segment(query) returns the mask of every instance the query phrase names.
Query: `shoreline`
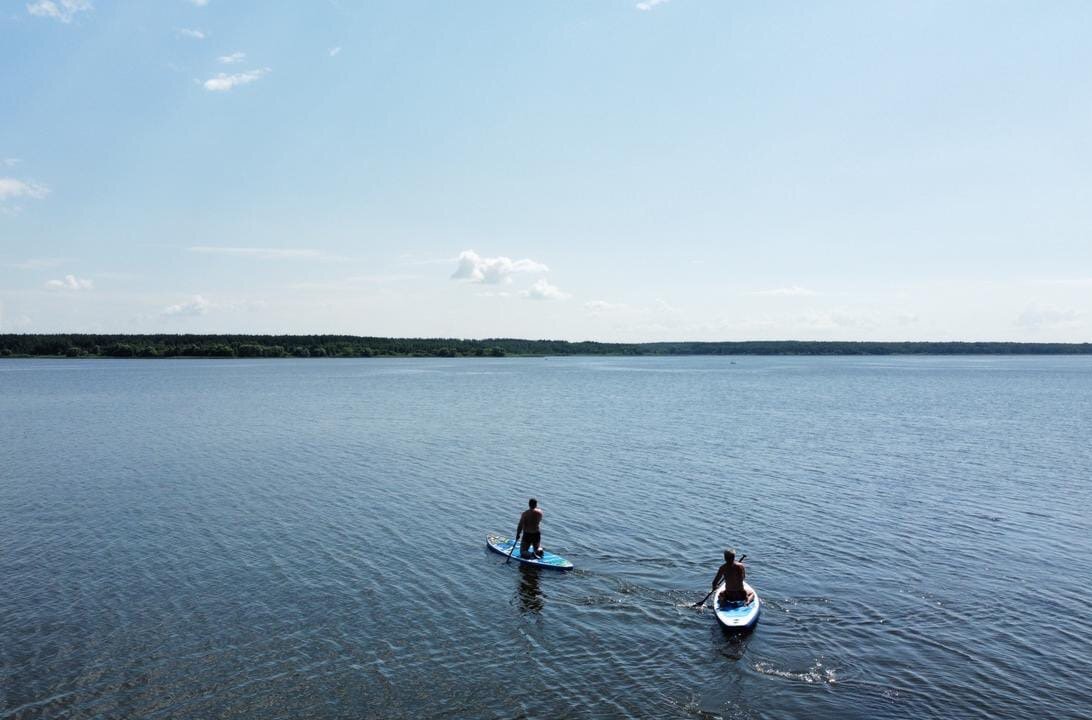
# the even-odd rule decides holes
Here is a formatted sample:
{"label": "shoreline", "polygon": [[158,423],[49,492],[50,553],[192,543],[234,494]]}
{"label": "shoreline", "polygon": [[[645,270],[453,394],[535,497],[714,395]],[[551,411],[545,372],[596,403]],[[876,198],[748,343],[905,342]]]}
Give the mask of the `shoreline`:
{"label": "shoreline", "polygon": [[560,357],[783,356],[815,357],[822,356],[866,357],[871,356],[955,356],[1092,355],[1092,343],[951,342],[813,341],[786,340],[774,341],[690,341],[634,343],[607,343],[592,341],[533,340],[513,338],[460,339],[452,338],[395,338],[368,336],[320,335],[32,334],[0,334],[0,358],[131,359],[193,358],[198,359],[309,358],[361,358]]}

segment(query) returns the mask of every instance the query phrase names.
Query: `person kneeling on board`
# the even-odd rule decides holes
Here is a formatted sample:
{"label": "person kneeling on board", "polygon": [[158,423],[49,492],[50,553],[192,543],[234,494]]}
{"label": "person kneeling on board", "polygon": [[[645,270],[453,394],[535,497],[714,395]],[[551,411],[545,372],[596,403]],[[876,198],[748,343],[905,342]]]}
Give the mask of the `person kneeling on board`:
{"label": "person kneeling on board", "polygon": [[719,567],[711,585],[714,590],[724,581],[726,587],[719,595],[717,599],[718,607],[733,603],[748,604],[754,599],[753,593],[746,590],[743,584],[746,574],[744,565],[736,560],[735,550],[725,548],[724,553],[725,563]]}
{"label": "person kneeling on board", "polygon": [[521,514],[516,533],[516,540],[520,542],[521,534],[523,538],[520,544],[520,557],[528,558],[528,549],[533,546],[535,557],[542,558],[544,554],[541,547],[540,525],[543,515],[543,511],[537,507],[537,499],[531,498],[528,502],[528,509]]}

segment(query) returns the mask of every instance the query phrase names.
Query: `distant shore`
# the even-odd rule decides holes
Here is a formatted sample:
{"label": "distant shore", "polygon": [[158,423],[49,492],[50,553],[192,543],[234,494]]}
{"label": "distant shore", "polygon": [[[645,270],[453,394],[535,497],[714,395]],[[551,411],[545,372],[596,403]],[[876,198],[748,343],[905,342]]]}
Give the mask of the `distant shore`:
{"label": "distant shore", "polygon": [[774,341],[610,343],[514,339],[393,338],[345,335],[284,335],[82,334],[0,334],[0,358],[28,357],[109,358],[185,358],[386,357],[632,356],[755,355],[807,356],[864,355],[1092,355],[1092,343]]}

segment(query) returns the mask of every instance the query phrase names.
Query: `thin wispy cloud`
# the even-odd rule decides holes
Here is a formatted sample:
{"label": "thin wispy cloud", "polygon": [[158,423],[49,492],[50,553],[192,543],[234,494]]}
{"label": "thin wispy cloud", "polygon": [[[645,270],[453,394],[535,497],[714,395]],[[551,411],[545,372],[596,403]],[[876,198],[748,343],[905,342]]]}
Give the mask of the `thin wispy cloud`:
{"label": "thin wispy cloud", "polygon": [[302,259],[322,259],[328,257],[325,253],[312,249],[284,248],[238,247],[206,246],[192,246],[186,249],[194,253],[214,255],[220,255],[259,259],[281,260]]}
{"label": "thin wispy cloud", "polygon": [[93,284],[92,280],[79,278],[71,274],[67,274],[63,279],[57,280],[50,280],[45,283],[46,289],[63,290],[88,290],[93,289]]}
{"label": "thin wispy cloud", "polygon": [[606,301],[596,300],[584,303],[584,308],[593,314],[597,314],[628,309],[628,305],[620,303],[613,303]]}
{"label": "thin wispy cloud", "polygon": [[215,76],[204,81],[203,85],[206,90],[213,92],[224,92],[229,91],[236,87],[257,81],[271,72],[270,68],[261,68],[241,73],[233,74],[219,73]]}
{"label": "thin wispy cloud", "polygon": [[242,52],[235,52],[228,55],[220,56],[216,60],[222,64],[236,64],[244,61],[246,57],[246,53]]}
{"label": "thin wispy cloud", "polygon": [[33,16],[50,18],[65,23],[70,23],[75,16],[79,13],[91,10],[93,6],[90,0],[38,0],[26,4],[26,11]]}
{"label": "thin wispy cloud", "polygon": [[750,294],[761,296],[782,296],[786,297],[801,296],[813,296],[819,294],[812,290],[798,286],[785,287],[756,291]]}
{"label": "thin wispy cloud", "polygon": [[1016,317],[1015,325],[1031,330],[1056,329],[1074,327],[1082,324],[1083,314],[1077,310],[1059,307],[1052,305],[1040,303],[1031,303]]}
{"label": "thin wispy cloud", "polygon": [[30,258],[24,261],[10,264],[6,266],[21,270],[32,270],[54,268],[70,261],[68,258]]}
{"label": "thin wispy cloud", "polygon": [[198,40],[204,40],[207,36],[205,32],[198,29],[184,28],[180,28],[176,31],[179,36]]}
{"label": "thin wispy cloud", "polygon": [[549,283],[544,277],[537,281],[528,289],[520,292],[520,296],[534,300],[563,300],[572,296],[562,291],[557,287]]}
{"label": "thin wispy cloud", "polygon": [[537,272],[546,272],[550,269],[542,263],[529,259],[513,260],[504,256],[489,258],[480,256],[473,250],[467,250],[460,253],[457,259],[458,265],[451,278],[486,284],[497,284],[511,282],[511,276],[516,273]]}
{"label": "thin wispy cloud", "polygon": [[206,315],[212,305],[208,300],[199,295],[194,295],[188,301],[168,306],[162,310],[161,314],[165,316],[178,317],[192,317]]}
{"label": "thin wispy cloud", "polygon": [[191,4],[198,7],[203,7],[208,6],[209,0],[186,0]]}
{"label": "thin wispy cloud", "polygon": [[293,290],[330,292],[335,291],[350,291],[355,292],[365,289],[372,289],[383,286],[390,286],[422,279],[422,275],[403,273],[391,273],[387,274],[377,274],[357,275],[333,280],[318,282],[298,282],[289,284],[287,288]]}
{"label": "thin wispy cloud", "polygon": [[30,181],[25,181],[14,178],[6,177],[0,177],[0,202],[12,199],[43,199],[50,193],[50,189],[44,185]]}
{"label": "thin wispy cloud", "polygon": [[7,167],[13,167],[17,165],[22,161],[18,158],[4,158],[0,163]]}
{"label": "thin wispy cloud", "polygon": [[328,56],[333,57],[340,53],[342,49],[339,45],[328,49]]}
{"label": "thin wispy cloud", "polygon": [[644,0],[641,2],[636,3],[635,8],[641,11],[649,11],[657,7],[670,1],[671,0]]}

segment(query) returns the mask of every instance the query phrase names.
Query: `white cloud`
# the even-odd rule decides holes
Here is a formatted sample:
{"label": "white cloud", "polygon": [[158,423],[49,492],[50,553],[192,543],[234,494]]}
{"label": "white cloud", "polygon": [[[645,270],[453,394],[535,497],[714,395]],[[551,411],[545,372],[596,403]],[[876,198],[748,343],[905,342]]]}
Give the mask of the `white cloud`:
{"label": "white cloud", "polygon": [[206,80],[203,84],[206,90],[216,92],[224,92],[233,89],[234,87],[251,83],[260,79],[271,72],[270,68],[260,68],[241,73],[233,74],[218,73],[215,77]]}
{"label": "white cloud", "polygon": [[236,64],[241,62],[246,59],[246,54],[243,52],[235,52],[228,55],[218,57],[217,61],[222,64]]}
{"label": "white cloud", "polygon": [[211,303],[200,295],[194,295],[189,301],[169,306],[162,311],[162,314],[166,316],[186,317],[201,316],[207,314],[209,308],[211,307]]}
{"label": "white cloud", "polygon": [[536,300],[563,300],[572,297],[568,294],[563,292],[558,288],[548,283],[544,277],[537,281],[527,290],[521,292],[520,295],[526,298]]}
{"label": "white cloud", "polygon": [[49,188],[41,184],[19,180],[14,178],[0,177],[0,202],[10,199],[26,198],[35,199],[41,199],[47,196],[50,192]]}
{"label": "white cloud", "polygon": [[328,56],[333,57],[340,53],[342,49],[339,45],[328,49]]}
{"label": "white cloud", "polygon": [[93,6],[90,0],[37,0],[26,5],[27,12],[34,16],[51,18],[64,23],[69,23],[77,13],[91,10]]}
{"label": "white cloud", "polygon": [[502,256],[491,258],[480,257],[474,250],[467,250],[460,253],[458,257],[458,266],[451,277],[472,282],[488,284],[510,283],[512,274],[525,272],[546,272],[550,269],[546,265],[530,259],[515,260]]}
{"label": "white cloud", "polygon": [[817,294],[815,291],[805,288],[797,286],[791,286],[758,291],[754,291],[752,294],[762,296],[813,296]]}
{"label": "white cloud", "polygon": [[199,29],[179,28],[176,32],[181,36],[201,40],[205,39],[207,36],[205,32]]}
{"label": "white cloud", "polygon": [[635,7],[641,11],[648,11],[653,9],[657,6],[668,2],[671,0],[643,0],[640,2],[636,3]]}
{"label": "white cloud", "polygon": [[1015,322],[1018,326],[1033,330],[1046,329],[1055,329],[1079,326],[1082,322],[1082,313],[1072,309],[1060,308],[1056,306],[1039,303],[1031,303],[1018,316]]}
{"label": "white cloud", "polygon": [[45,287],[49,289],[68,290],[89,290],[93,288],[93,284],[92,280],[79,278],[71,274],[67,274],[62,280],[51,280],[45,283]]}
{"label": "white cloud", "polygon": [[0,164],[2,164],[7,167],[13,167],[21,162],[21,159],[17,158],[4,158]]}
{"label": "white cloud", "polygon": [[262,259],[320,259],[328,257],[322,252],[310,249],[276,248],[244,247],[191,246],[188,250],[195,253],[221,255]]}

